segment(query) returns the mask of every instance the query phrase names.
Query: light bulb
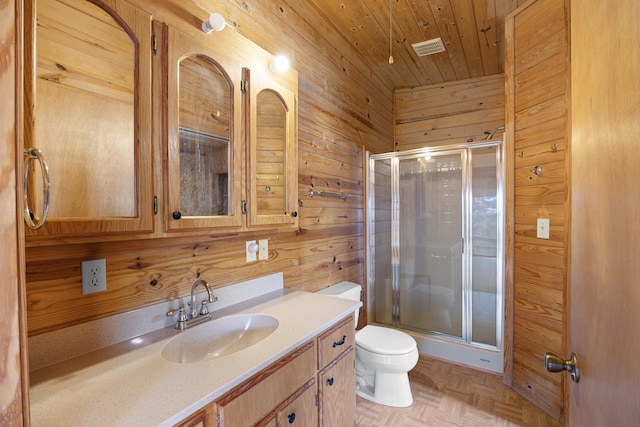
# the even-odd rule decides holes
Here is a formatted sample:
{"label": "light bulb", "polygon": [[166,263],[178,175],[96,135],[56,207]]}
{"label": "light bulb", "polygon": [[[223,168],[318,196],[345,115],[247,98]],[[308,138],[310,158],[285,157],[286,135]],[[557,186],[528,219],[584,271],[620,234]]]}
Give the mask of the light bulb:
{"label": "light bulb", "polygon": [[226,23],[225,19],[221,14],[217,13],[212,13],[208,19],[208,20],[202,22],[202,29],[205,33],[209,33],[213,31],[222,31],[225,27]]}
{"label": "light bulb", "polygon": [[275,57],[274,58],[269,65],[269,69],[274,72],[284,72],[288,70],[290,65],[289,60],[286,56],[282,55],[279,55]]}

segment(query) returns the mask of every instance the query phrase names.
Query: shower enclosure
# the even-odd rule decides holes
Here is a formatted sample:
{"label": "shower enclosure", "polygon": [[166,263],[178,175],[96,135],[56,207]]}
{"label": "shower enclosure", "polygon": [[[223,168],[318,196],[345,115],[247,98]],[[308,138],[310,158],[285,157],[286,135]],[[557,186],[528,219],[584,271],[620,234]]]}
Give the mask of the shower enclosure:
{"label": "shower enclosure", "polygon": [[400,328],[412,334],[418,343],[420,352],[502,373],[502,300],[503,204],[501,146],[500,140],[461,146],[433,148],[368,156],[368,211],[367,230],[368,306],[374,323]]}

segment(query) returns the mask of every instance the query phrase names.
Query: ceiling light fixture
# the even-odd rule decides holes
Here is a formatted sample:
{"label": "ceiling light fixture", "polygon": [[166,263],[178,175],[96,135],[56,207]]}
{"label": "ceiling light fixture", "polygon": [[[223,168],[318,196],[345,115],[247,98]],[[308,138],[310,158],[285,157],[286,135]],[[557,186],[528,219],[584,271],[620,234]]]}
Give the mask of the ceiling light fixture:
{"label": "ceiling light fixture", "polygon": [[392,0],[389,0],[389,12],[390,16],[389,25],[389,51],[390,55],[388,60],[389,64],[393,64],[394,60],[393,61],[392,50]]}

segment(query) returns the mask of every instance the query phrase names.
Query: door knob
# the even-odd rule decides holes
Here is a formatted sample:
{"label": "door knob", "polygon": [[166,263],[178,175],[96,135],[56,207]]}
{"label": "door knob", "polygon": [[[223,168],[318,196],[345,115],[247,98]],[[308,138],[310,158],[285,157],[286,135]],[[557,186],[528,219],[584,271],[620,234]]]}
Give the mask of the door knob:
{"label": "door knob", "polygon": [[578,359],[577,354],[572,352],[568,360],[564,360],[559,356],[551,352],[546,352],[544,356],[545,369],[549,372],[556,372],[569,371],[572,382],[578,383],[580,378],[580,370],[578,364]]}

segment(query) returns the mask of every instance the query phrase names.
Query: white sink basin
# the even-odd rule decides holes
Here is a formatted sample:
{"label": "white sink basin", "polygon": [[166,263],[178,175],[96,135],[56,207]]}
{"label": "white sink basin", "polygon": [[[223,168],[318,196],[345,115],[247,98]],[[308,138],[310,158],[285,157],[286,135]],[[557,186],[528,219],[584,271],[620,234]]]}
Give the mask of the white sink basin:
{"label": "white sink basin", "polygon": [[161,351],[162,357],[166,360],[178,363],[194,363],[206,359],[220,357],[235,353],[263,340],[276,330],[279,324],[276,318],[268,315],[258,314],[241,314],[215,319],[188,329],[175,337],[165,344]]}

